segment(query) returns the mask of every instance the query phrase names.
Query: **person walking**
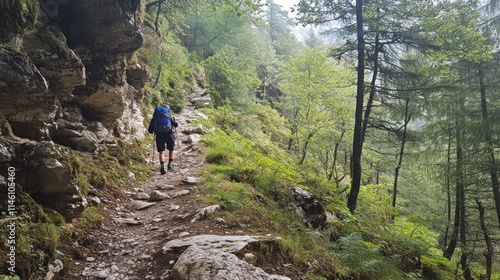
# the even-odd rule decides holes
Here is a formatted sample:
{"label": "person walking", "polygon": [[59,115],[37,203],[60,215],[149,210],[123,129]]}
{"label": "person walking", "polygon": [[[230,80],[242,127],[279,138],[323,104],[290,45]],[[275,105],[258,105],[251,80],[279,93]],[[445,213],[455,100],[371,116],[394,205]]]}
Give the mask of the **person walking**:
{"label": "person walking", "polygon": [[169,155],[167,168],[169,171],[173,171],[174,150],[175,146],[175,140],[174,127],[178,127],[178,122],[171,115],[169,107],[167,105],[163,105],[155,108],[153,115],[148,128],[148,132],[151,134],[155,133],[155,139],[158,153],[159,151],[160,171],[161,175],[166,174],[164,163],[165,163],[165,148],[169,151]]}

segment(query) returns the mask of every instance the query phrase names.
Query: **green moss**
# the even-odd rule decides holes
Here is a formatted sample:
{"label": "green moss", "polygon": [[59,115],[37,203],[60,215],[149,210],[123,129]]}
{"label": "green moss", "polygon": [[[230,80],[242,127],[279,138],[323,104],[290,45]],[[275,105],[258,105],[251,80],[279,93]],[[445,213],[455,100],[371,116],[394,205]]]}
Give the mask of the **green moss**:
{"label": "green moss", "polygon": [[[16,251],[16,273],[23,279],[33,279],[44,276],[44,271],[39,269],[55,258],[61,259],[64,262],[68,262],[67,256],[58,254],[60,248],[66,246],[60,242],[63,236],[68,237],[70,232],[67,228],[63,217],[53,210],[44,208],[35,203],[30,196],[24,193],[20,187],[17,191],[18,204],[23,205],[21,215],[16,221],[16,241],[15,245]],[[7,231],[7,227],[0,227],[0,243],[3,248],[8,248]],[[1,249],[0,259],[1,263],[6,263],[6,249]],[[8,273],[4,265],[1,273]]]}
{"label": "green moss", "polygon": [[0,31],[0,39],[8,34],[9,29],[16,33],[28,28],[35,26],[38,22],[40,15],[40,10],[39,1],[33,0],[2,0],[0,3],[0,13],[2,14],[0,17],[0,25],[6,28]]}
{"label": "green moss", "polygon": [[0,127],[1,135],[4,136],[13,136],[12,129],[9,122],[7,120],[1,119],[0,120]]}
{"label": "green moss", "polygon": [[101,209],[97,207],[88,207],[82,214],[82,218],[77,219],[74,223],[76,229],[77,227],[78,231],[74,233],[80,234],[82,238],[83,237],[85,233],[86,233],[101,226],[104,216],[104,210]]}

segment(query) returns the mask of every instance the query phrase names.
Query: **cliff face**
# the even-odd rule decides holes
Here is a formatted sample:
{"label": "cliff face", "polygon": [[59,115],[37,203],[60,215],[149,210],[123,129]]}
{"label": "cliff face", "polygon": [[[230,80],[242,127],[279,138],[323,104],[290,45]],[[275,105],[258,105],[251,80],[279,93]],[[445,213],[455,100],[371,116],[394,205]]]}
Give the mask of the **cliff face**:
{"label": "cliff face", "polygon": [[[141,0],[121,0],[113,1],[91,0],[82,1],[72,0],[42,1],[25,0],[4,0],[0,5],[0,119],[4,132],[0,140],[0,150],[4,155],[0,160],[0,186],[4,183],[8,165],[18,168],[23,186],[35,199],[54,208],[70,219],[83,210],[85,203],[78,190],[78,183],[69,165],[64,164],[64,154],[76,150],[95,153],[106,144],[112,144],[119,138],[128,141],[145,137],[140,103],[141,92],[148,75],[132,58],[132,54],[143,45],[143,38],[137,23],[137,10]],[[61,198],[64,202],[53,203],[55,197]],[[68,148],[61,147],[52,144],[59,144]]]}

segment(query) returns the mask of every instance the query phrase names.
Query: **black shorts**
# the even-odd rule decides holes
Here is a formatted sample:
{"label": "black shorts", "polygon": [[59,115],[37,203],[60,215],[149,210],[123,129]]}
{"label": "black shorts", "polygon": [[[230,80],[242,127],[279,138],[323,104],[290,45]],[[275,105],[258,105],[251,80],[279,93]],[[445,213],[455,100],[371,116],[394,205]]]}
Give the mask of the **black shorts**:
{"label": "black shorts", "polygon": [[175,144],[175,137],[173,133],[159,133],[157,134],[156,135],[156,139],[157,151],[160,152],[164,151],[166,145],[167,150],[171,151],[174,150]]}

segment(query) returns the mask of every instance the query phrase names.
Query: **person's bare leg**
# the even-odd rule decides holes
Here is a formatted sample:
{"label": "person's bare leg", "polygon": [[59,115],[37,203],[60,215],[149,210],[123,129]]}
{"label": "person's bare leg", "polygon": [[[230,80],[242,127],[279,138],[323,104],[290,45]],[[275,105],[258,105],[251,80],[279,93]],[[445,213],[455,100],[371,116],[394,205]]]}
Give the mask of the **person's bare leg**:
{"label": "person's bare leg", "polygon": [[168,170],[173,170],[172,162],[174,158],[174,152],[175,151],[171,150],[169,152],[169,157]]}
{"label": "person's bare leg", "polygon": [[165,170],[164,166],[165,156],[165,151],[161,151],[160,153],[159,151],[159,160],[161,165],[160,166],[160,172],[161,174],[165,174],[166,173]]}

